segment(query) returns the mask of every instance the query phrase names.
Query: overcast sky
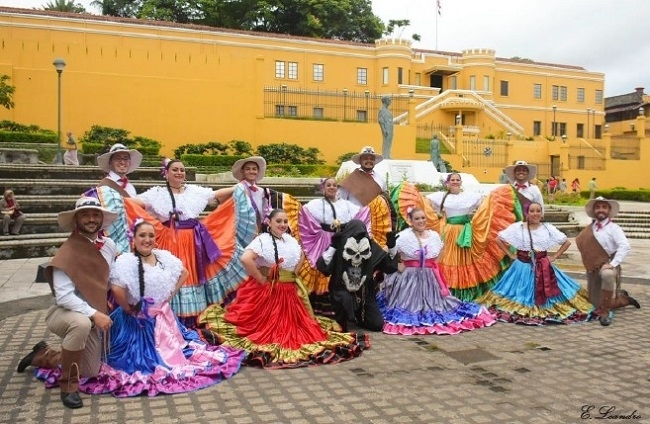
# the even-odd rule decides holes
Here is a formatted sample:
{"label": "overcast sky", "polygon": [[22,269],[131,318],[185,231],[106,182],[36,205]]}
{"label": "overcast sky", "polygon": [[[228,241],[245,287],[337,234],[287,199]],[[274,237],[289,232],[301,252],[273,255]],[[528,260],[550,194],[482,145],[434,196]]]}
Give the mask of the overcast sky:
{"label": "overcast sky", "polygon": [[[417,33],[423,38],[413,46],[425,49],[460,52],[464,49],[477,48],[494,48],[498,57],[510,58],[516,56],[536,61],[580,66],[590,71],[605,73],[605,97],[629,93],[636,87],[644,87],[646,93],[650,93],[650,46],[647,29],[650,18],[650,0],[440,0],[441,15],[436,15],[436,0],[372,0],[374,12],[386,23],[391,19],[409,19],[411,24],[401,36],[409,39],[412,33]],[[48,0],[0,0],[0,5],[31,8],[45,5]],[[88,11],[98,12],[88,4],[93,0],[78,0]]]}

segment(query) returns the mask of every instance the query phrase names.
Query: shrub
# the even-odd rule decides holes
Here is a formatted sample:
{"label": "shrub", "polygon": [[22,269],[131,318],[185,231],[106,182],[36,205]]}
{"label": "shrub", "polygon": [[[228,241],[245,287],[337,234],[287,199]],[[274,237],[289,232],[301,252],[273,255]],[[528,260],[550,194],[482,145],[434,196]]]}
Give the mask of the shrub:
{"label": "shrub", "polygon": [[256,151],[257,155],[264,157],[268,163],[310,164],[311,165],[322,164],[325,162],[317,158],[320,154],[319,149],[313,147],[305,149],[295,144],[281,143],[274,143],[276,144],[260,145]]}
{"label": "shrub", "polygon": [[[129,131],[122,129],[93,125],[90,130],[85,132],[80,139],[80,141],[84,147],[84,153],[98,153],[106,150],[116,143],[120,143],[130,148],[136,149],[144,155],[158,155],[160,149],[162,145],[159,141],[140,136],[136,136],[132,138],[128,138]],[[102,148],[97,151],[94,145],[102,144]],[[88,151],[86,145],[91,145],[88,149],[92,151]]]}
{"label": "shrub", "polygon": [[352,157],[353,156],[357,153],[355,152],[349,152],[343,154],[337,158],[337,163],[342,163],[348,161],[350,161]]}
{"label": "shrub", "polygon": [[185,166],[208,167],[226,166],[231,167],[238,160],[242,158],[241,156],[225,155],[215,155],[191,154],[183,154],[179,157]]}
{"label": "shrub", "polygon": [[50,143],[57,144],[57,134],[51,131],[46,130],[42,130],[42,132],[19,132],[0,130],[0,142],[7,143]]}
{"label": "shrub", "polygon": [[104,149],[105,145],[102,143],[83,142],[85,143],[82,143],[82,150],[84,154],[98,154]]}

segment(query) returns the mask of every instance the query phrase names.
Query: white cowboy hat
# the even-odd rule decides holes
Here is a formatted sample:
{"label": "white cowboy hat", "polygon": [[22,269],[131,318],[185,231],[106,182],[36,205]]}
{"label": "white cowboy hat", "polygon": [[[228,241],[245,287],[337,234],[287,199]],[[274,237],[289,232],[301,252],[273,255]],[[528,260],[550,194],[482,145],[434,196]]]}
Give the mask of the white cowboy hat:
{"label": "white cowboy hat", "polygon": [[243,167],[246,163],[251,162],[257,164],[258,168],[258,173],[255,181],[260,181],[265,176],[266,166],[266,162],[264,158],[260,156],[252,156],[247,158],[237,160],[233,165],[231,170],[233,177],[239,181],[244,179]]}
{"label": "white cowboy hat", "polygon": [[537,169],[536,165],[531,165],[524,161],[516,161],[514,165],[507,166],[505,169],[505,172],[508,178],[511,182],[515,180],[514,172],[515,168],[519,166],[526,166],[529,172],[528,177],[529,181],[536,177]]}
{"label": "white cowboy hat", "polygon": [[137,169],[140,165],[142,161],[142,154],[138,151],[134,149],[128,149],[124,144],[117,143],[112,146],[108,152],[97,157],[97,161],[98,165],[104,172],[108,173],[111,171],[110,164],[110,159],[113,154],[124,151],[129,153],[131,158],[131,162],[127,174],[132,172]]}
{"label": "white cowboy hat", "polygon": [[585,210],[588,216],[592,218],[596,218],[594,212],[594,208],[596,203],[601,202],[605,202],[609,204],[610,208],[609,214],[609,218],[613,218],[616,217],[620,209],[620,205],[617,201],[605,199],[605,198],[600,196],[590,200],[585,206]]}
{"label": "white cowboy hat", "polygon": [[361,149],[360,154],[356,154],[351,157],[351,160],[356,164],[360,164],[360,157],[363,155],[374,155],[375,159],[375,164],[379,163],[380,162],[384,159],[382,155],[376,153],[373,147],[369,146],[366,146]]}
{"label": "white cowboy hat", "polygon": [[117,218],[118,214],[102,207],[100,202],[97,198],[91,197],[80,197],[76,202],[74,210],[61,212],[58,214],[57,221],[61,228],[66,231],[73,231],[76,225],[75,220],[75,216],[78,211],[85,209],[93,209],[101,211],[103,214],[103,219],[101,228],[103,229],[111,225]]}

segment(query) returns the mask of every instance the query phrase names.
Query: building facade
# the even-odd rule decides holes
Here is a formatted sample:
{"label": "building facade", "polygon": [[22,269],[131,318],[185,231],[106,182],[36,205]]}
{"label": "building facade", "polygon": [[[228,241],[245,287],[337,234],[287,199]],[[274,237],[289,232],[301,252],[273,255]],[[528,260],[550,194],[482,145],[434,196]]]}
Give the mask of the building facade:
{"label": "building facade", "polygon": [[137,135],[162,141],[165,155],[181,144],[241,140],[257,145],[283,142],[319,148],[325,161],[333,164],[339,156],[370,144],[380,151],[382,140],[377,118],[382,96],[391,96],[394,127],[392,158],[428,160],[428,152],[417,150],[417,140],[427,140],[436,134],[450,154],[444,156],[457,169],[475,174],[482,181],[495,183],[503,167],[520,158],[539,165],[541,176],[599,175],[617,164],[608,155],[604,125],[604,75],[575,66],[542,63],[520,58],[499,58],[493,49],[468,49],[458,53],[414,49],[408,40],[383,39],[367,44],[305,38],[119,18],[18,9],[0,8],[0,74],[9,75],[16,89],[14,110],[0,110],[0,118],[54,129],[57,124],[57,74],[52,64],[55,58],[63,58],[67,64],[61,75],[62,128],[81,134],[93,125],[123,128]]}

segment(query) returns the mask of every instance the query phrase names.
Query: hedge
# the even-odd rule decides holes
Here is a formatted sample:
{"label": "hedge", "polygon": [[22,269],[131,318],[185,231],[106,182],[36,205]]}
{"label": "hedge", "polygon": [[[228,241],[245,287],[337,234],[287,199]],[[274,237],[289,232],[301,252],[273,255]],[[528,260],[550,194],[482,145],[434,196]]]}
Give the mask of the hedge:
{"label": "hedge", "polygon": [[[611,190],[596,190],[596,196],[600,196],[604,197],[608,199],[616,200],[635,201],[646,202],[650,202],[650,190],[641,189],[637,190],[626,190],[615,189]],[[588,198],[588,192],[581,192],[586,194]]]}
{"label": "hedge", "polygon": [[50,131],[46,131],[37,133],[31,132],[17,132],[0,130],[0,142],[15,143],[57,143],[57,134]]}
{"label": "hedge", "polygon": [[244,156],[228,155],[212,155],[188,154],[183,154],[180,159],[185,166],[208,167],[226,166],[231,167],[235,162]]}
{"label": "hedge", "polygon": [[[102,143],[94,143],[86,142],[82,144],[82,150],[84,154],[97,154],[104,150],[106,146]],[[159,147],[153,146],[149,146],[145,147],[135,147],[139,152],[146,156],[157,156],[159,151]]]}

